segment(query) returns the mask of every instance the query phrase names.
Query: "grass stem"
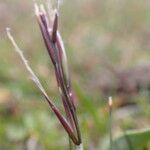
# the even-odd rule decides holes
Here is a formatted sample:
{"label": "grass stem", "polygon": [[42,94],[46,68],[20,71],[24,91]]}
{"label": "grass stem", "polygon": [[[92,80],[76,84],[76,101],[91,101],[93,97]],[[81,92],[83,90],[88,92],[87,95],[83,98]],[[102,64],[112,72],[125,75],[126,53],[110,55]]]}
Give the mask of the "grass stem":
{"label": "grass stem", "polygon": [[112,97],[109,97],[109,103],[108,101],[109,107],[109,129],[110,143],[110,150],[114,149],[113,148],[113,143],[112,130]]}

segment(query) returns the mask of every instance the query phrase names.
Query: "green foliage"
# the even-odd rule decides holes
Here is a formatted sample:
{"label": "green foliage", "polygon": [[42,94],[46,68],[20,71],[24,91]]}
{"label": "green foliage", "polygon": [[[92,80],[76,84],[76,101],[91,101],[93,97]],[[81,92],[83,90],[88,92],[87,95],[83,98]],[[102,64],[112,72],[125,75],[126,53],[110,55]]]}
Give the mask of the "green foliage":
{"label": "green foliage", "polygon": [[[140,150],[145,146],[146,148],[146,146],[150,140],[150,128],[146,129],[140,129],[131,131],[127,131],[125,132],[121,135],[114,139],[113,144],[113,150]],[[104,141],[103,145],[102,143],[102,148],[100,149],[104,150],[108,150],[110,149],[109,146],[109,138],[106,138]]]}
{"label": "green foliage", "polygon": [[24,148],[27,147],[27,143],[31,138],[35,138],[38,144],[44,147],[44,149],[53,149],[60,150],[62,146],[66,148],[67,140],[68,140],[67,136],[64,137],[65,132],[63,132],[62,128],[59,124],[58,120],[46,110],[40,109],[37,106],[37,111],[34,107],[33,111],[30,107],[30,111],[21,113],[21,119],[19,116],[18,120],[14,119],[15,117],[4,119],[5,118],[1,117],[1,123],[3,120],[3,124],[0,124],[0,149],[10,149],[10,147],[15,150],[19,148],[18,144],[16,143],[20,143]]}

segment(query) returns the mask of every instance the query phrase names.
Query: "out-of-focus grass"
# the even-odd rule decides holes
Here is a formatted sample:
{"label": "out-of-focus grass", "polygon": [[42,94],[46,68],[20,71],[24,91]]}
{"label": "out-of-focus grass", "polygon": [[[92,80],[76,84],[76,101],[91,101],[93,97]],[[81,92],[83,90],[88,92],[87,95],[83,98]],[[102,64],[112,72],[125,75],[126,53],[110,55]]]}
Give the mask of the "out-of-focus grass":
{"label": "out-of-focus grass", "polygon": [[[108,111],[106,105],[107,100],[100,95],[101,91],[95,87],[100,77],[99,75],[105,67],[103,61],[111,64],[116,67],[127,67],[137,65],[145,65],[149,64],[150,54],[150,18],[150,1],[146,0],[142,0],[138,1],[134,0],[123,0],[125,1],[113,0],[110,1],[106,0],[81,0],[71,1],[64,0],[61,10],[60,17],[60,26],[66,48],[69,61],[69,65],[77,100],[78,111],[85,147],[87,149],[93,148],[97,149],[101,140],[108,131]],[[28,140],[33,137],[39,142],[38,150],[47,149],[62,149],[62,147],[67,147],[67,135],[64,139],[64,133],[53,115],[50,111],[37,90],[28,78],[22,63],[13,50],[13,48],[9,42],[5,32],[5,27],[11,27],[18,44],[22,48],[30,63],[46,88],[49,94],[60,107],[60,105],[54,73],[45,49],[34,13],[32,1],[6,0],[1,0],[0,3],[0,64],[0,149],[25,149]],[[133,121],[133,117],[123,118],[123,123],[126,129],[130,128],[147,126],[150,120],[149,115],[149,102],[146,101],[146,94],[139,94],[135,99],[141,108],[142,112],[135,116]],[[119,125],[122,124],[117,119],[115,123],[115,131],[120,131]],[[137,123],[142,120],[142,125]]]}

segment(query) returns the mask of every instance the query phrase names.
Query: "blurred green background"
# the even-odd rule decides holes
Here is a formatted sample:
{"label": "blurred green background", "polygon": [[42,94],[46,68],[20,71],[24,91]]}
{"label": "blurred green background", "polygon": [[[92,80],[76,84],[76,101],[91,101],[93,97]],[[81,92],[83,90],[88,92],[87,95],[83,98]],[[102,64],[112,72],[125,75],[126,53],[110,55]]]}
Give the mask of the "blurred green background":
{"label": "blurred green background", "polygon": [[[128,129],[135,129],[148,128],[150,123],[150,57],[150,1],[145,0],[65,0],[60,10],[60,30],[63,38],[67,53],[71,78],[76,97],[77,110],[80,122],[84,145],[85,149],[90,150],[96,150],[101,149],[102,142],[109,133],[109,123],[108,96],[113,96],[114,105],[113,114],[113,137]],[[35,150],[55,150],[68,149],[68,139],[61,126],[28,76],[24,66],[7,38],[5,28],[10,27],[15,38],[20,48],[23,49],[25,55],[33,69],[41,80],[49,95],[63,112],[61,101],[59,96],[53,68],[43,42],[36,18],[34,14],[33,1],[28,0],[24,1],[16,0],[1,0],[0,3],[0,150],[34,150],[31,145],[36,147]],[[149,150],[148,144],[143,145]],[[145,147],[140,147],[141,150]]]}

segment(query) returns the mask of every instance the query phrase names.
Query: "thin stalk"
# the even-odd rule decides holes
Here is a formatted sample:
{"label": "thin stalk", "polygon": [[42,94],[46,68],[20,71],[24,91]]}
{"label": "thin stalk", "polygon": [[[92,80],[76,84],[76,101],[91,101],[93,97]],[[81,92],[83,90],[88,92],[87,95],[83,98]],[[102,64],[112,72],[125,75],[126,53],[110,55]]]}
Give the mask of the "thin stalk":
{"label": "thin stalk", "polygon": [[114,149],[113,148],[113,143],[112,130],[112,97],[109,97],[109,103],[108,101],[109,105],[109,127],[110,141],[110,150]]}

